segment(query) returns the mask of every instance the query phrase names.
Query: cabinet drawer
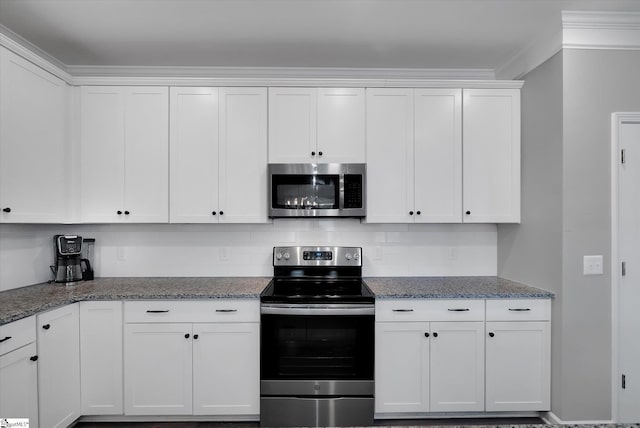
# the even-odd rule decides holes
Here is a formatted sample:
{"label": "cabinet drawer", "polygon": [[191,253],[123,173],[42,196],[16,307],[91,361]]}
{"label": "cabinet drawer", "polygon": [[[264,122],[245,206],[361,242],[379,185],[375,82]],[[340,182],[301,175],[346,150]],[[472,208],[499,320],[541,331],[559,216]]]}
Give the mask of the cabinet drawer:
{"label": "cabinet drawer", "polygon": [[376,302],[376,321],[484,321],[484,300],[462,299],[432,300],[416,299],[394,299],[390,300],[380,300]]}
{"label": "cabinet drawer", "polygon": [[0,326],[0,355],[10,352],[30,343],[35,342],[36,338],[36,329],[35,316],[31,316],[14,322]]}
{"label": "cabinet drawer", "polygon": [[142,301],[125,301],[124,306],[124,323],[150,323],[185,322],[189,323],[200,322],[259,322],[260,314],[259,299],[216,299],[204,301],[186,301],[164,300]]}
{"label": "cabinet drawer", "polygon": [[486,317],[487,321],[543,321],[550,320],[551,302],[549,299],[502,299],[500,300],[487,300],[486,305]]}

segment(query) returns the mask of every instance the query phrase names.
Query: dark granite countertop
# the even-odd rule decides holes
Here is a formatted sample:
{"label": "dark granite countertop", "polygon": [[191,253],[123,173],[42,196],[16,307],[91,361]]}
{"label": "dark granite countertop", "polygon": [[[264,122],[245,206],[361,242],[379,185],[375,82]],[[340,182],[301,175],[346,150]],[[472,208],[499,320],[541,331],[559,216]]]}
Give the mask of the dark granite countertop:
{"label": "dark granite countertop", "polygon": [[[0,325],[71,303],[88,300],[133,300],[156,299],[207,299],[230,298],[259,298],[260,293],[271,279],[266,277],[182,277],[178,278],[130,277],[102,278],[69,286],[45,283],[0,292]],[[378,299],[403,298],[552,298],[554,293],[496,277],[373,277],[364,279]]]}
{"label": "dark granite countertop", "polygon": [[480,299],[495,299],[554,298],[554,293],[494,276],[474,276],[472,277],[377,277],[365,278],[365,281],[378,299],[416,298],[441,299],[471,298]]}

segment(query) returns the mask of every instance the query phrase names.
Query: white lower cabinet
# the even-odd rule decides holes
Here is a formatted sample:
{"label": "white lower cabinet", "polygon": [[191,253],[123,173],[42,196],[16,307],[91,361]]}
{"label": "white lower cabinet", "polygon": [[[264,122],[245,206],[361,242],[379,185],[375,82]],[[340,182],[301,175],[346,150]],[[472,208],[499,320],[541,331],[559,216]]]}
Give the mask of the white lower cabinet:
{"label": "white lower cabinet", "polygon": [[83,415],[121,415],[123,411],[123,363],[122,358],[123,340],[122,301],[86,301],[80,303],[80,362],[81,384],[81,411]]}
{"label": "white lower cabinet", "polygon": [[35,321],[35,316],[0,326],[0,415],[4,418],[28,418],[31,427],[38,428],[37,364]]}
{"label": "white lower cabinet", "polygon": [[[259,415],[259,301],[236,299],[222,300],[211,302],[125,302],[124,349],[124,410],[126,415]],[[187,322],[196,320],[212,322]]]}
{"label": "white lower cabinet", "polygon": [[79,313],[78,302],[41,314],[37,316],[38,377],[39,418],[40,428],[67,427],[80,416],[80,386]]}

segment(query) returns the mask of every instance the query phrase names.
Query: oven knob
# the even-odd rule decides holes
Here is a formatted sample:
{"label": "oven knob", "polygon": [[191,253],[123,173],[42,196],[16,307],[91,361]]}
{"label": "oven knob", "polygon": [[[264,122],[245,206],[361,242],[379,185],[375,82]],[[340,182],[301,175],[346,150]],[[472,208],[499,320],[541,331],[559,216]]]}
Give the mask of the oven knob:
{"label": "oven knob", "polygon": [[354,253],[354,260],[359,260],[360,257],[358,253]]}
{"label": "oven knob", "polygon": [[276,255],[276,259],[279,260],[283,259],[282,258],[282,253],[279,253],[279,251]]}
{"label": "oven knob", "polygon": [[347,260],[351,260],[353,257],[351,253],[346,253],[345,257]]}
{"label": "oven knob", "polygon": [[283,256],[285,260],[289,260],[290,259],[290,255],[287,251]]}

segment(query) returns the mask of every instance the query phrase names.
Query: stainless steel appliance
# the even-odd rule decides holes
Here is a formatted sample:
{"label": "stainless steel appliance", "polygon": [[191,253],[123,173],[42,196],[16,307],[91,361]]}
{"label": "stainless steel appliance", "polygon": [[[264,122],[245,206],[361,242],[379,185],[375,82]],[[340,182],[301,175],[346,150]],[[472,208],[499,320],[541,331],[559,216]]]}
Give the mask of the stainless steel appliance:
{"label": "stainless steel appliance", "polygon": [[74,283],[83,279],[82,269],[81,267],[82,237],[75,235],[55,235],[53,239],[55,260],[55,265],[51,266],[52,271],[54,275],[54,281],[57,283]]}
{"label": "stainless steel appliance", "polygon": [[268,164],[269,217],[364,217],[366,213],[366,164],[344,164],[331,163],[327,164]]}
{"label": "stainless steel appliance", "polygon": [[309,426],[365,426],[373,424],[374,408],[374,295],[362,280],[362,249],[357,247],[275,247],[273,253],[274,278],[261,294],[261,427]]}

